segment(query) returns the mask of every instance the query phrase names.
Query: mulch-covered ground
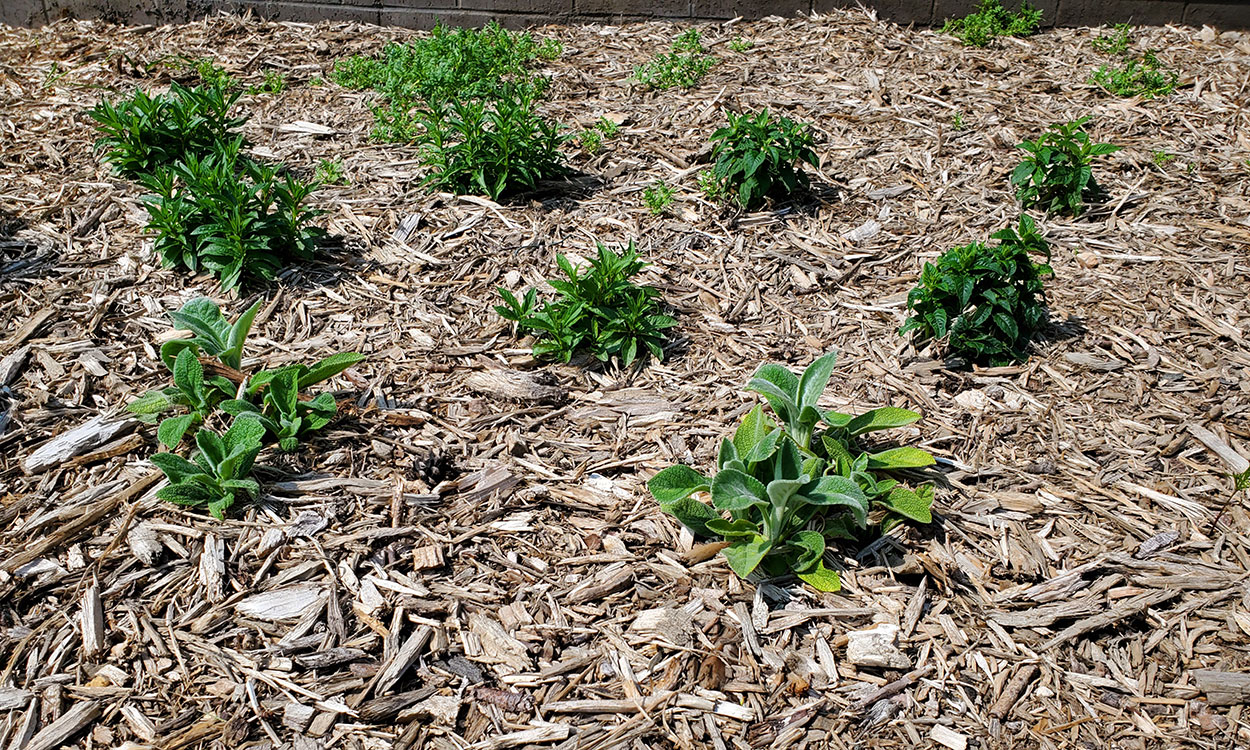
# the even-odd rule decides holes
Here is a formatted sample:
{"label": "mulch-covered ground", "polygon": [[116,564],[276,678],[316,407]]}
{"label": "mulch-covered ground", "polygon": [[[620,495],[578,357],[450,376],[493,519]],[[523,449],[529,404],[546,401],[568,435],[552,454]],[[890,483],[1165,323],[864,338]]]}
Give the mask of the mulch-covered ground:
{"label": "mulch-covered ground", "polygon": [[[1058,30],[976,51],[940,34],[879,23],[861,12],[705,28],[719,63],[695,90],[644,92],[630,74],[682,29],[671,24],[537,29],[564,42],[545,112],[576,128],[608,115],[625,123],[599,156],[572,153],[578,179],[509,205],[424,192],[413,149],[370,142],[372,96],[324,83],[335,59],[410,33],[362,26],[271,24],[233,18],[159,29],[74,22],[0,33],[0,749],[103,747],[594,748],[900,747],[1225,748],[1250,745],[1249,682],[1235,673],[1250,670],[1250,517],[1226,476],[1250,445],[1250,37],[1189,28],[1139,29],[1137,42],[1182,74],[1183,88],[1159,102],[1114,99],[1086,81],[1100,62],[1087,29]],[[211,57],[248,84],[274,69],[289,76],[286,92],[243,99],[256,149],[308,174],[320,159],[342,159],[349,183],[318,192],[332,240],[319,260],[254,291],[265,300],[246,354],[269,365],[355,350],[369,358],[334,381],[345,415],[297,455],[262,455],[263,501],[222,522],[157,501],[150,428],[124,424],[103,446],[28,473],[22,463],[55,436],[94,419],[124,420],[127,401],[167,381],[153,354],[172,329],[165,313],[195,295],[218,295],[214,281],[158,268],[144,238],[140,191],[99,166],[86,110],[107,93],[168,84],[171,56]],[[830,556],[844,571],[842,592],[822,595],[793,581],[741,581],[657,509],[643,482],[671,462],[710,467],[716,445],[754,401],[740,387],[763,360],[801,367],[831,348],[841,355],[826,400],[852,412],[892,403],[924,412],[908,438],[941,458],[936,522]],[[1056,122],[1090,115],[1093,138],[1125,146],[1095,168],[1110,198],[1081,219],[1039,218],[1054,251],[1053,329],[1023,366],[958,373],[895,335],[922,261],[1015,222],[1019,211],[1006,177],[1021,155],[1013,146]],[[518,289],[554,274],[556,252],[580,256],[634,239],[680,323],[668,359],[637,370],[537,363],[492,309],[498,284]],[[816,126],[821,162],[814,198],[793,209],[741,215],[704,201],[695,178],[723,110],[767,107]],[[897,625],[897,650],[882,668],[848,657],[848,633]],[[641,203],[642,190],[659,178],[680,187],[674,211],[656,218]],[[507,399],[503,369],[528,373],[528,391]],[[746,54],[728,49],[734,35],[756,42]],[[222,300],[232,318],[249,300]]]}

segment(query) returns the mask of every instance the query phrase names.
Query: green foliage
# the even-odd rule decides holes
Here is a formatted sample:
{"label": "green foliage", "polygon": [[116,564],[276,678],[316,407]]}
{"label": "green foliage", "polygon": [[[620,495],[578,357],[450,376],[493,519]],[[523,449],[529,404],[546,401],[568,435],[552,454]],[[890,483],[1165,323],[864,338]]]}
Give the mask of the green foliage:
{"label": "green foliage", "polygon": [[591,128],[582,129],[576,136],[577,141],[584,151],[592,155],[596,154],[602,150],[605,139],[617,136],[620,131],[620,126],[606,117],[600,117]]}
{"label": "green foliage", "polygon": [[[744,578],[759,568],[772,577],[791,572],[817,589],[832,591],[840,588],[839,574],[825,567],[823,560],[828,538],[855,538],[855,530],[868,528],[872,508],[878,509],[883,530],[907,519],[923,523],[931,522],[932,485],[909,488],[896,478],[899,471],[933,465],[933,456],[912,446],[875,450],[862,440],[870,432],[905,426],[921,418],[918,413],[889,406],[856,416],[821,409],[817,402],[832,375],[835,356],[832,352],[816,360],[799,376],[777,363],[761,365],[746,387],[764,396],[777,419],[773,419],[758,405],[746,415],[731,439],[722,440],[716,462],[717,473],[709,479],[687,466],[672,466],[656,474],[647,485],[662,508],[699,536],[721,537],[730,544],[722,551],[734,572]],[[711,507],[693,497],[698,493],[710,493]]]}
{"label": "green foliage", "polygon": [[[157,495],[180,505],[206,505],[218,519],[240,494],[255,499],[259,487],[246,477],[266,438],[275,441],[283,452],[297,449],[300,439],[326,426],[336,414],[336,402],[329,392],[310,399],[301,398],[302,392],[363,360],[362,354],[338,353],[311,366],[295,364],[248,375],[240,371],[243,346],[262,302],[253,303],[234,323],[228,322],[217,305],[206,298],[193,299],[171,315],[178,329],[192,331],[193,338],[171,340],[161,346],[160,358],[173,373],[174,386],[149,393],[130,403],[127,408],[144,422],[153,423],[170,411],[180,412],[161,421],[157,433],[159,442],[173,452],[192,428],[209,422],[220,412],[235,416],[224,436],[203,427],[194,433],[198,451],[189,461],[173,454],[156,454],[152,459],[166,474],[172,484]],[[215,357],[223,370],[232,374],[238,382],[218,373],[206,378],[201,356]]]}
{"label": "green foliage", "polygon": [[348,181],[345,174],[343,162],[338,159],[321,159],[316,166],[314,173],[314,182],[319,184],[332,185],[347,184]]}
{"label": "green foliage", "polygon": [[802,162],[818,168],[819,163],[813,148],[814,141],[810,125],[797,123],[785,117],[775,118],[766,109],[753,114],[737,114],[731,111],[726,112],[729,124],[715,131],[711,137],[713,143],[712,158],[714,162],[711,179],[726,193],[732,195],[744,209],[753,210],[763,204],[766,198],[786,199],[809,186],[806,173],[795,167]]}
{"label": "green foliage", "polygon": [[1026,0],[1015,14],[1004,8],[999,0],[981,0],[980,4],[974,12],[961,19],[948,19],[940,31],[956,36],[966,46],[986,47],[1000,36],[1026,37],[1037,33],[1042,17],[1042,11],[1032,8]]}
{"label": "green foliage", "polygon": [[531,288],[521,299],[502,287],[498,290],[505,303],[494,308],[500,316],[516,323],[519,333],[533,332],[538,339],[533,348],[534,356],[558,359],[567,363],[578,350],[585,350],[601,361],[617,357],[626,368],[640,355],[648,353],[662,361],[666,329],[676,325],[672,318],[662,314],[658,291],[654,287],[638,286],[629,280],[647,265],[638,258],[632,241],[620,255],[599,243],[597,258],[591,260],[588,268],[579,270],[563,255],[556,256],[564,278],[548,281],[560,297],[538,305],[537,291]]}
{"label": "green foliage", "polygon": [[1139,97],[1150,99],[1168,95],[1177,88],[1179,76],[1176,72],[1163,69],[1154,52],[1146,51],[1140,59],[1125,58],[1120,65],[1103,64],[1094,72],[1090,82],[1117,96],[1124,97]]}
{"label": "green foliage", "polygon": [[713,170],[703,170],[698,173],[697,178],[697,182],[700,190],[709,201],[716,202],[720,202],[725,200],[729,197],[729,193],[723,184],[717,180]]}
{"label": "green foliage", "polygon": [[458,99],[448,103],[433,103],[428,111],[418,111],[417,116],[423,127],[416,139],[420,149],[422,161],[430,168],[424,184],[459,194],[485,194],[495,200],[523,189],[534,189],[539,181],[559,177],[567,172],[559,148],[566,138],[559,133],[559,127],[539,116],[533,96],[505,97],[492,101]]}
{"label": "green foliage", "polygon": [[1152,154],[1152,161],[1155,166],[1162,168],[1169,162],[1177,158],[1175,154],[1169,154],[1163,151],[1154,151]]}
{"label": "green foliage", "polygon": [[918,340],[946,339],[946,349],[952,355],[974,362],[1002,365],[1025,360],[1029,343],[1048,321],[1042,277],[1054,275],[1049,265],[1034,263],[1031,256],[1035,254],[1050,260],[1049,246],[1037,233],[1033,220],[1024,214],[1016,231],[1008,227],[991,236],[1000,242],[994,246],[974,243],[945,252],[935,264],[925,263],[919,284],[908,294],[907,307],[914,313],[900,330],[900,335],[915,330]]}
{"label": "green foliage", "polygon": [[962,131],[966,128],[962,112],[957,111],[952,115],[951,122],[952,128],[958,131]]}
{"label": "green foliage", "polygon": [[228,112],[240,96],[237,92],[231,93],[221,86],[204,86],[187,88],[173,82],[168,93],[151,96],[140,89],[129,99],[114,104],[103,99],[88,115],[97,122],[97,129],[102,135],[96,142],[96,149],[104,152],[104,158],[120,175],[138,179],[190,157],[203,157],[213,152],[219,143],[239,137],[235,131],[246,122],[246,117],[232,118]]}
{"label": "green foliage", "polygon": [[1093,39],[1092,44],[1095,50],[1101,53],[1117,56],[1125,55],[1132,43],[1131,35],[1132,29],[1131,25],[1127,23],[1115,24],[1110,34],[1101,34]]}
{"label": "green foliage", "polygon": [[236,90],[241,88],[236,78],[222,67],[217,65],[211,58],[201,58],[193,59],[179,58],[179,67],[185,70],[191,70],[196,73],[202,85],[225,90]]}
{"label": "green foliage", "polygon": [[261,447],[264,428],[254,420],[236,420],[222,436],[208,429],[199,429],[194,437],[197,447],[190,461],[174,453],[157,453],[150,460],[169,478],[169,485],[157,491],[157,496],[165,501],[184,506],[206,507],[215,518],[223,519],[226,512],[240,497],[253,500],[259,495],[259,484],[249,476]]}
{"label": "green foliage", "polygon": [[285,74],[272,70],[265,70],[262,83],[248,87],[248,94],[255,94],[260,93],[276,95],[281,93],[286,90],[287,83]]}
{"label": "green foliage", "polygon": [[1041,205],[1048,213],[1061,213],[1077,216],[1082,212],[1085,200],[1095,198],[1100,191],[1091,169],[1093,157],[1114,153],[1123,147],[1105,143],[1092,143],[1083,128],[1090,118],[1086,117],[1072,122],[1053,124],[1050,129],[1036,140],[1023,142],[1017,146],[1028,154],[1012,173],[1010,178],[1025,209]]}
{"label": "green foliage", "polygon": [[658,181],[643,191],[644,202],[652,215],[661,215],[666,212],[673,202],[675,191],[672,187]]}
{"label": "green foliage", "polygon": [[697,29],[691,28],[674,39],[669,53],[657,55],[647,62],[635,68],[635,79],[652,89],[661,90],[677,87],[690,88],[698,84],[715,63],[715,58],[707,53],[702,43],[701,34]]}
{"label": "green foliage", "polygon": [[600,133],[606,138],[613,138],[620,134],[620,125],[614,121],[605,116],[601,116],[594,125],[594,129]]}
{"label": "green foliage", "polygon": [[206,270],[219,279],[223,291],[236,287],[244,276],[272,280],[287,260],[311,258],[315,239],[324,232],[310,223],[320,212],[303,205],[316,186],[241,155],[242,139],[218,143],[205,157],[188,153],[183,161],[142,178],[142,182],[153,194],[143,199],[150,215],[147,230],[155,236],[154,246],[166,267],[184,267],[194,272]]}
{"label": "green foliage", "polygon": [[417,122],[412,109],[459,101],[506,99],[515,101],[532,100],[541,94],[547,81],[531,73],[527,66],[536,59],[555,59],[563,48],[557,40],[548,40],[539,45],[529,33],[509,32],[493,22],[481,29],[451,29],[440,24],[425,38],[415,39],[405,44],[389,43],[383,49],[379,58],[356,56],[337,61],[331,77],[339,85],[356,89],[373,89],[384,96],[384,104],[374,108],[376,123],[374,137],[386,141],[409,142],[417,133]]}
{"label": "green foliage", "polygon": [[740,36],[735,36],[730,41],[728,45],[731,50],[735,52],[742,53],[748,51],[754,47],[754,41],[746,39]]}

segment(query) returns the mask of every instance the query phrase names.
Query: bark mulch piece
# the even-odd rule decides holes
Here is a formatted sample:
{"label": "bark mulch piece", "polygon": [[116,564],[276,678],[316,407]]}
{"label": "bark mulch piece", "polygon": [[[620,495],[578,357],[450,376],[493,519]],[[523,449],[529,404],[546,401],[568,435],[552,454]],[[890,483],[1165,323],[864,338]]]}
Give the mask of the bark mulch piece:
{"label": "bark mulch piece", "polygon": [[[1088,29],[1060,30],[978,51],[932,31],[896,28],[861,12],[705,27],[718,66],[692,91],[645,92],[629,81],[633,69],[681,31],[670,23],[535,30],[563,41],[546,113],[575,128],[609,115],[624,125],[599,156],[572,155],[583,182],[510,205],[424,192],[414,149],[370,141],[372,95],[325,84],[334,60],[412,33],[357,25],[271,24],[227,16],[185,26],[124,28],[84,21],[0,35],[0,746],[459,748],[1233,747],[1250,745],[1247,511],[1226,477],[1250,442],[1250,37],[1186,28],[1138,29],[1138,45],[1181,73],[1183,88],[1161,101],[1115,100],[1086,81],[1100,62]],[[170,328],[165,312],[216,288],[212,281],[158,268],[142,235],[141,192],[98,165],[86,112],[105,92],[166,85],[173,57],[211,57],[247,84],[284,71],[287,91],[243,99],[256,148],[306,174],[322,159],[342,159],[349,182],[318,193],[335,249],[267,287],[248,353],[270,365],[355,349],[370,358],[335,381],[347,414],[297,455],[262,460],[263,502],[222,523],[157,501],[148,428],[116,430],[26,473],[21,464],[52,439],[165,382],[153,353]],[[753,400],[740,387],[763,359],[801,366],[831,348],[841,353],[827,402],[856,411],[892,403],[925,413],[912,436],[941,459],[946,478],[931,527],[904,529],[866,549],[839,548],[845,589],[827,596],[787,581],[742,582],[656,508],[643,481],[678,460],[703,468]],[[1055,251],[1054,329],[1026,365],[954,373],[895,335],[923,260],[1012,224],[1019,213],[1007,180],[1020,139],[1088,113],[1094,138],[1126,146],[1096,167],[1110,200],[1079,219],[1040,222]],[[600,242],[635,240],[681,324],[673,356],[639,371],[537,364],[492,309],[497,285],[519,288],[553,274],[557,251],[584,257]],[[814,124],[821,138],[817,198],[799,207],[741,215],[706,202],[695,180],[722,109],[762,106]],[[873,627],[898,644],[873,667],[848,659],[848,644]],[[658,179],[677,187],[671,214],[649,215],[640,193]],[[728,49],[734,35],[756,42],[745,54]]]}

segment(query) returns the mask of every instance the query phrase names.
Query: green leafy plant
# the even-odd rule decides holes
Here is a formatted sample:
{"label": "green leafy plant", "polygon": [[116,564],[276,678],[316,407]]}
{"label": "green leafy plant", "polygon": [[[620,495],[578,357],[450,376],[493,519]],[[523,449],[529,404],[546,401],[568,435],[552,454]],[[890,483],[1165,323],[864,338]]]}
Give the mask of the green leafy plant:
{"label": "green leafy plant", "polygon": [[249,94],[254,94],[261,93],[274,95],[282,93],[286,89],[287,83],[285,74],[274,70],[265,70],[262,83],[251,86],[247,89]]}
{"label": "green leafy plant", "polygon": [[534,189],[539,181],[560,177],[568,172],[558,147],[566,140],[557,126],[543,118],[537,111],[533,96],[502,97],[489,103],[481,100],[456,100],[451,103],[433,103],[428,111],[418,111],[417,116],[423,126],[417,138],[422,160],[430,168],[424,184],[459,194],[485,194],[495,200],[523,189]]}
{"label": "green leafy plant", "polygon": [[1086,117],[1072,122],[1053,124],[1050,129],[1036,140],[1023,142],[1016,147],[1027,151],[1027,155],[1012,173],[1010,179],[1024,208],[1040,206],[1050,213],[1063,213],[1076,216],[1083,211],[1084,201],[1096,198],[1101,193],[1091,169],[1093,157],[1114,153],[1123,147],[1105,143],[1092,143],[1083,127],[1090,119]]}
{"label": "green leafy plant", "polygon": [[951,122],[952,128],[958,131],[961,131],[965,129],[965,124],[963,114],[957,111],[952,115]]}
{"label": "green leafy plant", "polygon": [[708,169],[700,171],[697,176],[697,182],[699,189],[708,200],[714,202],[720,202],[728,199],[729,193],[724,184],[717,180],[713,170]]}
{"label": "green leafy plant", "polygon": [[766,109],[753,114],[738,114],[727,110],[728,126],[716,130],[711,137],[713,143],[712,158],[714,162],[711,178],[727,193],[735,197],[739,205],[748,210],[759,208],[767,198],[787,199],[808,187],[808,177],[797,165],[805,163],[818,168],[819,162],[813,148],[814,140],[810,125],[797,123],[785,117],[776,118]]}
{"label": "green leafy plant", "polygon": [[230,116],[229,111],[240,96],[238,92],[231,93],[219,86],[185,87],[173,82],[168,93],[152,96],[141,90],[128,99],[115,104],[105,99],[87,114],[97,122],[97,129],[102,135],[96,142],[96,149],[104,152],[104,158],[119,174],[132,178],[141,178],[191,157],[204,157],[213,152],[221,142],[239,138],[235,130],[245,123],[247,118]]}
{"label": "green leafy plant", "polygon": [[155,422],[159,415],[173,409],[185,407],[189,412],[160,420],[157,434],[158,441],[172,450],[180,443],[189,429],[204,422],[210,417],[217,405],[234,394],[234,386],[226,377],[218,375],[206,380],[203,368],[194,350],[187,348],[176,354],[172,368],[174,386],[158,391],[153,391],[127,405],[128,410],[137,415],[141,421]]}
{"label": "green leafy plant", "polygon": [[660,90],[677,87],[690,88],[698,84],[716,62],[715,58],[707,53],[702,43],[700,31],[691,28],[674,39],[669,53],[657,55],[647,62],[635,68],[635,78],[649,88]]}
{"label": "green leafy plant", "polygon": [[1139,59],[1125,58],[1120,65],[1103,64],[1093,73],[1090,82],[1117,96],[1124,97],[1141,97],[1145,99],[1151,99],[1165,96],[1173,92],[1178,86],[1179,76],[1176,72],[1163,69],[1154,52],[1148,50]]}
{"label": "green leafy plant", "polygon": [[241,155],[242,139],[218,143],[206,156],[187,155],[185,160],[142,178],[142,182],[153,194],[143,199],[150,216],[148,231],[155,236],[154,246],[166,267],[184,267],[194,272],[205,270],[217,277],[224,291],[238,286],[245,273],[251,278],[273,279],[287,260],[312,258],[315,239],[325,233],[310,223],[322,212],[304,205],[316,186]]}
{"label": "green leafy plant", "polygon": [[1229,506],[1239,493],[1245,493],[1250,494],[1250,468],[1247,468],[1242,471],[1237,473],[1231,473],[1227,475],[1233,482],[1233,488],[1223,504],[1219,512],[1213,520],[1207,534],[1210,535],[1218,528],[1219,521],[1227,510]]}
{"label": "green leafy plant", "polygon": [[[932,339],[944,340],[948,353],[969,361],[1000,365],[1026,360],[1028,345],[1048,319],[1042,278],[1054,274],[1049,265],[1050,250],[1029,216],[1022,215],[1017,229],[1006,228],[992,235],[999,243],[993,246],[974,243],[947,251],[935,263],[924,264],[920,282],[908,295],[907,305],[913,314],[899,331],[901,335],[915,330],[918,343]],[[1033,255],[1044,257],[1047,263],[1033,263]]]}
{"label": "green leafy plant", "polygon": [[1093,39],[1092,44],[1095,50],[1101,53],[1117,56],[1125,55],[1132,43],[1131,35],[1132,29],[1131,25],[1127,23],[1119,23],[1114,26],[1109,34],[1103,33]]}
{"label": "green leafy plant", "polygon": [[[731,439],[722,439],[716,461],[716,473],[711,479],[684,465],[671,466],[656,474],[647,484],[661,508],[701,537],[721,537],[728,543],[722,551],[734,572],[744,578],[759,569],[772,577],[792,573],[819,590],[834,591],[840,587],[839,574],[823,564],[828,538],[854,539],[858,530],[867,529],[874,508],[884,530],[908,519],[923,523],[931,522],[932,485],[910,488],[898,480],[898,472],[934,464],[929,453],[912,446],[875,450],[863,440],[871,432],[909,425],[921,417],[916,412],[889,406],[856,416],[822,409],[817,402],[832,375],[835,358],[833,352],[815,360],[800,376],[777,364],[763,364],[747,384],[747,389],[762,394],[776,417],[775,421],[757,404],[746,416]],[[711,496],[710,506],[695,497],[703,492]]]}
{"label": "green leafy plant", "polygon": [[675,193],[674,188],[658,181],[643,191],[643,199],[649,211],[654,215],[660,215],[666,212],[673,202]]}
{"label": "green leafy plant", "polygon": [[662,361],[666,329],[675,325],[675,320],[661,312],[658,289],[636,285],[629,280],[647,265],[639,260],[632,241],[620,255],[600,243],[597,255],[584,270],[576,268],[563,254],[556,257],[564,278],[548,281],[560,296],[539,306],[536,289],[530,289],[520,298],[502,287],[497,289],[505,303],[494,308],[500,316],[517,324],[518,333],[535,333],[534,355],[569,362],[576,351],[585,350],[602,362],[617,357],[626,368],[641,354],[648,353]]}
{"label": "green leafy plant", "polygon": [[986,47],[1000,36],[1027,37],[1037,33],[1042,17],[1042,12],[1031,7],[1026,0],[1017,12],[1013,13],[1004,8],[999,0],[982,0],[976,10],[962,19],[948,19],[942,27],[942,33],[955,35],[966,46]]}
{"label": "green leafy plant", "polygon": [[414,107],[427,108],[446,103],[501,99],[531,100],[542,94],[547,80],[532,73],[528,66],[536,59],[553,59],[562,53],[562,44],[550,39],[540,44],[528,33],[510,32],[492,22],[482,29],[450,29],[440,23],[427,38],[415,39],[405,44],[388,43],[377,57],[356,56],[337,61],[331,77],[338,84],[348,88],[375,90],[383,96],[384,103],[374,108],[375,120],[374,138],[408,143],[420,132],[419,122],[413,112]]}
{"label": "green leafy plant", "polygon": [[594,125],[594,129],[601,133],[606,138],[613,138],[620,134],[620,125],[611,119],[605,116],[601,116]]}
{"label": "green leafy plant", "polygon": [[733,52],[743,53],[748,51],[754,47],[754,41],[746,39],[740,36],[735,36],[730,41],[728,46]]}
{"label": "green leafy plant", "polygon": [[157,496],[165,501],[184,506],[206,507],[215,518],[223,519],[226,512],[240,497],[253,500],[259,495],[259,485],[250,475],[256,458],[262,447],[263,428],[257,421],[236,419],[222,436],[203,428],[197,431],[195,438],[197,448],[190,461],[174,453],[156,453],[150,460],[169,478],[169,485],[157,491]]}
{"label": "green leafy plant", "polygon": [[1169,162],[1177,158],[1175,154],[1169,154],[1163,151],[1154,151],[1152,154],[1152,161],[1155,166],[1162,168]]}
{"label": "green leafy plant", "polygon": [[235,90],[241,88],[236,78],[222,67],[217,65],[210,57],[192,59],[184,58],[176,58],[175,66],[182,69],[193,71],[198,77],[201,84],[210,87],[226,90]]}
{"label": "green leafy plant", "polygon": [[591,155],[596,154],[602,150],[603,146],[603,135],[597,129],[588,128],[579,132],[577,136],[577,140],[584,151]]}
{"label": "green leafy plant", "polygon": [[348,181],[346,177],[343,162],[338,159],[321,159],[316,166],[314,174],[314,182],[319,184],[328,185],[332,185],[347,184]]}

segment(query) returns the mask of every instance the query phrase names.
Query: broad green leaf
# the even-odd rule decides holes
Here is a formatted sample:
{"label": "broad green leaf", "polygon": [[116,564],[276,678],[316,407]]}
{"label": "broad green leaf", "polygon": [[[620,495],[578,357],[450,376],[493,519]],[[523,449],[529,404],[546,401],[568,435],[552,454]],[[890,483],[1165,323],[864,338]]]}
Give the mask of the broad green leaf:
{"label": "broad green leaf", "polygon": [[866,526],[867,521],[868,499],[857,483],[845,477],[830,475],[819,478],[813,485],[803,489],[801,494],[811,505],[832,506],[844,506],[850,509],[860,527]]}
{"label": "broad green leaf", "polygon": [[779,442],[782,438],[783,432],[779,427],[771,431],[755,444],[747,454],[740,459],[746,464],[754,464],[768,460],[777,451]]}
{"label": "broad green leaf", "polygon": [[155,492],[158,498],[177,505],[192,506],[202,505],[211,501],[214,497],[213,493],[201,486],[194,484],[172,484]]}
{"label": "broad green leaf", "polygon": [[838,572],[826,568],[820,561],[815,570],[797,573],[797,576],[806,583],[819,591],[826,592],[835,592],[840,590],[840,576]]}
{"label": "broad green leaf", "polygon": [[218,355],[228,347],[229,326],[218,306],[205,296],[189,300],[179,311],[169,313],[179,329],[191,331],[199,341],[197,343],[210,355]]}
{"label": "broad green leaf", "polygon": [[807,406],[815,409],[818,400],[826,388],[836,361],[836,352],[830,352],[813,361],[802,374],[797,387],[797,405],[802,412]]}
{"label": "broad green leaf", "polygon": [[196,414],[186,414],[168,418],[162,421],[158,427],[157,436],[159,442],[170,450],[174,450],[181,442],[186,433],[196,419]]}
{"label": "broad green leaf", "polygon": [[224,520],[226,511],[235,503],[235,497],[233,493],[227,492],[212,501],[208,505],[208,510],[213,517],[219,520]]}
{"label": "broad green leaf", "polygon": [[729,464],[737,462],[732,468],[738,468],[745,471],[745,467],[741,465],[737,450],[733,442],[727,438],[722,438],[719,448],[717,458],[717,469],[731,468]]}
{"label": "broad green leaf", "polygon": [[126,407],[128,411],[141,416],[156,415],[168,410],[174,406],[173,400],[167,395],[160,391],[151,391],[129,403]]}
{"label": "broad green leaf", "polygon": [[236,479],[222,482],[222,487],[233,492],[237,493],[241,492],[251,499],[255,499],[259,494],[259,484],[255,480],[249,479]]}
{"label": "broad green leaf", "polygon": [[309,386],[328,379],[365,359],[364,355],[353,352],[344,352],[328,357],[315,365],[299,377],[298,386],[299,390],[303,390]]}
{"label": "broad green leaf", "polygon": [[767,503],[766,488],[760,481],[743,472],[731,469],[719,471],[712,482],[711,489],[714,507],[722,510],[735,511],[744,510],[754,505]]}
{"label": "broad green leaf", "polygon": [[913,491],[901,485],[896,485],[884,499],[883,504],[891,510],[911,520],[926,524],[932,522],[931,509],[934,497],[933,486],[925,484]]}
{"label": "broad green leaf", "polygon": [[805,485],[811,481],[810,477],[802,475],[795,479],[775,479],[767,484],[766,491],[769,499],[773,507],[784,507],[794,495]]}
{"label": "broad green leaf", "polygon": [[702,537],[714,536],[706,526],[707,522],[721,518],[714,510],[705,504],[697,501],[690,497],[684,497],[669,503],[660,503],[661,510],[671,515],[688,528],[696,535]]}
{"label": "broad green leaf", "polygon": [[155,453],[148,459],[162,471],[171,483],[177,484],[187,477],[203,473],[201,469],[193,463],[182,457],[171,453]]}
{"label": "broad green leaf", "polygon": [[931,454],[918,448],[912,447],[900,447],[871,454],[869,454],[868,468],[887,469],[917,468],[935,464],[935,460]]}
{"label": "broad green leaf", "polygon": [[[213,470],[215,475],[219,466],[226,456],[225,446],[222,438],[215,433],[208,429],[201,428],[196,433],[195,440],[201,456]],[[252,420],[236,420],[236,423],[247,422]]]}
{"label": "broad green leaf", "polygon": [[223,446],[227,455],[231,455],[260,446],[265,433],[265,428],[258,420],[250,419],[235,419],[222,437]]}
{"label": "broad green leaf", "polygon": [[259,414],[260,410],[256,405],[248,401],[240,399],[230,399],[222,402],[218,405],[221,410],[233,416],[237,416],[241,414]]}
{"label": "broad green leaf", "polygon": [[746,458],[758,442],[762,440],[776,427],[776,423],[764,413],[763,404],[756,404],[743,419],[733,437],[733,446],[736,450],[736,454],[745,462],[760,459],[750,459]]}
{"label": "broad green leaf", "polygon": [[266,398],[280,414],[289,419],[295,415],[298,402],[299,391],[297,373],[294,369],[285,369],[271,380]]}
{"label": "broad green leaf", "polygon": [[711,483],[708,479],[691,468],[683,465],[675,465],[666,468],[652,477],[647,484],[649,490],[655,499],[663,506],[674,503],[700,491],[710,491]]}
{"label": "broad green leaf", "polygon": [[820,562],[825,550],[825,541],[823,535],[817,531],[807,530],[801,530],[794,533],[788,542],[795,548],[797,553],[791,561],[792,567],[796,572],[806,571],[814,567]]}
{"label": "broad green leaf", "polygon": [[706,525],[707,531],[731,541],[744,540],[751,540],[760,536],[757,525],[746,519],[741,519],[730,521],[717,517],[707,521]]}
{"label": "broad green leaf", "polygon": [[921,415],[911,410],[895,407],[883,407],[861,414],[850,421],[845,428],[850,435],[858,436],[869,432],[907,426],[920,419]]}
{"label": "broad green leaf", "polygon": [[732,570],[741,578],[745,578],[757,568],[771,547],[770,543],[761,536],[754,539],[735,542],[721,552],[726,558]]}
{"label": "broad green leaf", "polygon": [[177,355],[173,372],[173,377],[175,385],[192,400],[192,405],[197,406],[204,402],[204,389],[203,368],[192,349],[184,349]]}

